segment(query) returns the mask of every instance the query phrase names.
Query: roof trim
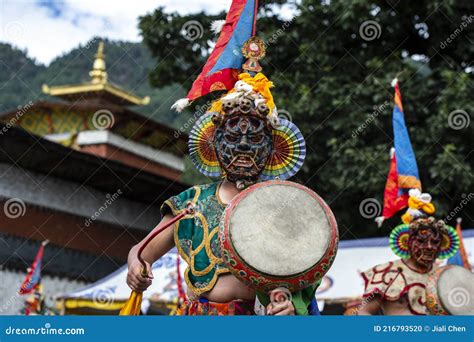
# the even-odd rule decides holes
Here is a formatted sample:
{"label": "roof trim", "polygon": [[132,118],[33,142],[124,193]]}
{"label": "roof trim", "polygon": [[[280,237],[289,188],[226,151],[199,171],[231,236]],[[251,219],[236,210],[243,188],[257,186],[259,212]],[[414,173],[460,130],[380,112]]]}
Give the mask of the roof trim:
{"label": "roof trim", "polygon": [[183,173],[185,168],[183,158],[178,157],[168,152],[158,150],[145,145],[124,138],[107,130],[97,130],[95,131],[81,131],[77,137],[76,142],[79,146],[103,144],[108,144],[155,162],[179,171]]}
{"label": "roof trim", "polygon": [[[67,110],[71,110],[96,111],[100,109],[106,109],[118,114],[123,115],[128,118],[136,120],[147,125],[147,126],[152,125],[151,129],[157,129],[161,130],[165,133],[177,140],[181,140],[187,145],[188,134],[180,131],[177,135],[177,130],[158,121],[151,116],[149,117],[139,112],[130,109],[130,108],[111,103],[104,104],[99,105],[95,103],[83,102],[78,102],[48,101],[41,100],[36,102],[35,102],[26,109],[22,109],[25,113],[36,109],[46,109],[63,108]],[[0,119],[3,121],[11,121],[13,125],[18,119],[11,119],[18,115],[21,110],[15,109],[11,109],[11,110],[0,113]],[[19,115],[23,116],[24,114]]]}
{"label": "roof trim", "polygon": [[55,86],[50,87],[43,83],[42,89],[43,93],[48,95],[62,97],[62,96],[75,95],[83,93],[96,92],[105,92],[113,95],[121,100],[125,100],[128,104],[135,105],[145,105],[149,104],[150,100],[149,96],[141,98],[128,92],[121,88],[110,83],[107,82],[103,83],[87,83],[75,85],[71,85]]}

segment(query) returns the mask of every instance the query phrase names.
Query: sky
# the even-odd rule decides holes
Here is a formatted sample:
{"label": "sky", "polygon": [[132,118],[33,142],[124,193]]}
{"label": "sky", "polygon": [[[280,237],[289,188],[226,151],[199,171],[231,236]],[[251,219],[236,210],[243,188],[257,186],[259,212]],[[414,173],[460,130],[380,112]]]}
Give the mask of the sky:
{"label": "sky", "polygon": [[208,13],[215,14],[228,9],[232,0],[59,0],[0,0],[0,42],[7,42],[23,50],[27,50],[28,56],[35,58],[37,62],[48,65],[54,58],[67,52],[81,44],[85,45],[89,41],[96,36],[104,37],[115,40],[140,41],[138,29],[138,17],[151,12],[157,7],[162,6],[169,12],[177,11],[182,14],[193,13],[203,10]]}

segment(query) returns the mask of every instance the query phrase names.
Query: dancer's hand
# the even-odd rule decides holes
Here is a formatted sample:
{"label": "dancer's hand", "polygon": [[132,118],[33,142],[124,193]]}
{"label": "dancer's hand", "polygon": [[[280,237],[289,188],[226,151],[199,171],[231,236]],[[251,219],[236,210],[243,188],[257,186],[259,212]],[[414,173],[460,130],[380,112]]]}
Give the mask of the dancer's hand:
{"label": "dancer's hand", "polygon": [[145,261],[146,266],[146,270],[147,276],[143,276],[142,272],[143,267],[138,258],[129,263],[127,278],[127,283],[129,287],[133,290],[141,292],[145,291],[152,283],[153,276],[151,268],[149,263]]}
{"label": "dancer's hand", "polygon": [[295,309],[291,301],[291,295],[288,290],[283,291],[279,289],[275,289],[269,293],[271,299],[271,303],[267,305],[266,309],[267,315],[295,315]]}

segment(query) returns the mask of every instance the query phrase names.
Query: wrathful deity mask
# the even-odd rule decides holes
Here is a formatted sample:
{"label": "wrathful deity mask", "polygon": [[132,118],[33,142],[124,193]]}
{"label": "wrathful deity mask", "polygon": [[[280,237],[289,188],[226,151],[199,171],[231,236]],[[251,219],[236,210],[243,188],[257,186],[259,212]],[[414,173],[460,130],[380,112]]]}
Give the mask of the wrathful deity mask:
{"label": "wrathful deity mask", "polygon": [[459,237],[453,227],[447,225],[441,220],[437,220],[432,216],[427,218],[420,218],[413,221],[409,224],[402,224],[394,228],[391,233],[389,239],[389,244],[393,252],[401,258],[411,258],[422,267],[431,267],[432,263],[438,258],[443,259],[449,258],[455,254],[459,247]]}
{"label": "wrathful deity mask", "polygon": [[436,259],[439,253],[441,248],[442,236],[439,230],[431,227],[425,226],[426,227],[421,227],[413,231],[412,232],[408,241],[408,246],[410,255],[413,260],[421,266],[429,269]]}
{"label": "wrathful deity mask", "polygon": [[231,115],[226,117],[220,116],[214,119],[221,122],[217,127],[215,133],[215,150],[217,158],[221,167],[224,171],[227,179],[233,182],[255,182],[265,167],[265,165],[272,152],[272,134],[271,127],[268,122],[267,118],[251,115]]}
{"label": "wrathful deity mask", "polygon": [[262,74],[258,74],[253,77],[248,74],[241,74],[233,89],[218,100],[214,101],[208,112],[198,119],[190,132],[188,144],[191,160],[200,172],[209,177],[224,177],[233,182],[241,189],[260,180],[287,179],[295,174],[302,167],[306,153],[305,141],[299,129],[290,121],[283,118],[278,118],[276,109],[269,89],[273,84]]}

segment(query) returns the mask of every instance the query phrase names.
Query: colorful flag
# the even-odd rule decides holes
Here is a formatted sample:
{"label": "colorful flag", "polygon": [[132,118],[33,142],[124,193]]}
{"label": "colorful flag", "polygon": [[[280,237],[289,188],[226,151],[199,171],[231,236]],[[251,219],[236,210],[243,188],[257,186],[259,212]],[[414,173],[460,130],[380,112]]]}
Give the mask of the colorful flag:
{"label": "colorful flag", "polygon": [[458,265],[464,267],[470,271],[471,271],[471,266],[469,262],[466,250],[463,243],[461,227],[461,218],[457,219],[456,231],[458,235],[460,244],[458,250],[455,255],[448,259],[448,264]]}
{"label": "colorful flag", "polygon": [[177,111],[181,111],[192,101],[211,92],[219,90],[231,90],[238,78],[244,58],[241,51],[243,44],[254,34],[257,0],[233,0],[231,7],[228,13],[217,42],[202,71],[193,84],[191,89],[185,99],[178,100],[173,106]]}
{"label": "colorful flag", "polygon": [[382,215],[375,219],[380,228],[384,220],[391,217],[400,210],[408,206],[408,191],[413,188],[421,189],[421,184],[420,180],[414,152],[412,147],[407,129],[405,123],[401,95],[398,84],[398,79],[393,79],[392,84],[395,89],[393,116],[394,146],[391,151],[391,157],[390,168],[384,192],[384,203]]}
{"label": "colorful flag", "polygon": [[42,243],[32,264],[28,271],[27,275],[20,288],[19,294],[28,294],[34,291],[34,290],[40,283],[41,279],[42,259],[44,251],[45,243]]}
{"label": "colorful flag", "polygon": [[403,193],[407,193],[409,189],[416,188],[421,189],[421,184],[414,152],[410,140],[407,128],[405,124],[402,101],[397,78],[393,83],[395,90],[395,94],[393,116],[393,120],[394,142],[397,174],[397,178],[399,190],[399,194]]}
{"label": "colorful flag", "polygon": [[407,206],[408,202],[408,194],[406,193],[399,194],[398,178],[396,157],[394,149],[392,147],[391,154],[391,159],[389,172],[386,183],[384,194],[384,203],[382,215],[385,218],[390,218],[399,211]]}

